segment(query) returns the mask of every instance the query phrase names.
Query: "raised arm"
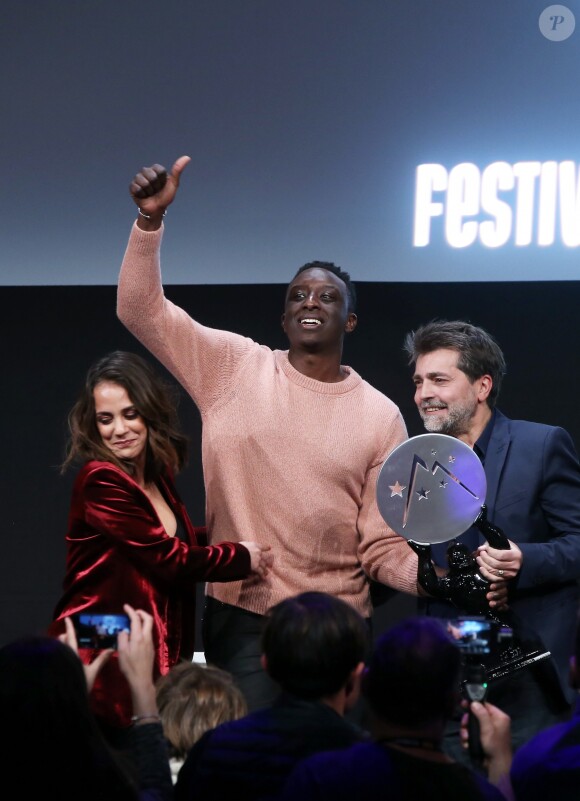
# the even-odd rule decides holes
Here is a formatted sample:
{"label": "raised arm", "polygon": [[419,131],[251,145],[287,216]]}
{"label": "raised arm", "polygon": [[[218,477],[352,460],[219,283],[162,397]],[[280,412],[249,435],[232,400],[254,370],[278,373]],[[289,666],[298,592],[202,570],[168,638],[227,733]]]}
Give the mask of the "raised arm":
{"label": "raised arm", "polygon": [[155,649],[153,637],[154,618],[148,613],[124,603],[123,607],[131,622],[130,633],[123,631],[118,634],[118,649],[119,667],[130,687],[133,708],[131,750],[131,754],[137,770],[141,801],[173,801],[173,787],[169,765],[167,746],[159,716],[153,673],[154,669]]}

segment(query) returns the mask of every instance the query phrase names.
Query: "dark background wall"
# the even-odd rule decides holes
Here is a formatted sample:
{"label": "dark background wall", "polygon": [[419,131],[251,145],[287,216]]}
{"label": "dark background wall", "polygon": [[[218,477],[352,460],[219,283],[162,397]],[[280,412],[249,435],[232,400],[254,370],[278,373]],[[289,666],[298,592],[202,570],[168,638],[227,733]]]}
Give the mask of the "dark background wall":
{"label": "dark background wall", "polygon": [[[61,477],[59,470],[66,434],[66,416],[91,361],[113,349],[128,349],[148,355],[115,317],[115,286],[0,287],[2,360],[2,437],[4,456],[0,484],[2,519],[0,570],[0,642],[45,627],[59,594],[64,570],[66,519],[74,470]],[[356,332],[346,339],[344,361],[400,405],[411,436],[424,431],[412,401],[412,384],[402,348],[404,333],[434,317],[467,319],[490,330],[500,342],[507,358],[508,372],[498,406],[510,416],[565,426],[580,447],[580,417],[577,410],[580,393],[577,326],[580,294],[579,282],[477,283],[418,284],[357,282],[359,323]],[[286,347],[280,323],[285,285],[243,285],[217,286],[168,286],[167,295],[207,325],[235,330],[274,347]],[[204,523],[204,499],[200,460],[200,433],[198,413],[191,400],[183,394],[180,408],[183,425],[191,439],[190,464],[177,481],[194,522]],[[376,614],[379,628],[412,609],[412,599],[393,592]]]}

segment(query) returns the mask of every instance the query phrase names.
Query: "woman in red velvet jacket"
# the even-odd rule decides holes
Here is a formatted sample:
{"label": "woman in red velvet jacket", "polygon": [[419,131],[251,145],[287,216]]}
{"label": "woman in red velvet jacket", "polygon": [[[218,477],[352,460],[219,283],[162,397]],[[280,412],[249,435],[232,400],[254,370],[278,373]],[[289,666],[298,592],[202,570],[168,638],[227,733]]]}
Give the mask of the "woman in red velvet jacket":
{"label": "woman in red velvet jacket", "polygon": [[[155,675],[165,674],[179,659],[192,659],[194,647],[196,582],[239,580],[254,572],[258,581],[267,574],[272,558],[257,542],[224,542],[210,546],[205,544],[205,528],[194,528],[171,477],[185,465],[188,443],[179,428],[176,406],[169,388],[144,359],[133,353],[116,351],[99,360],[89,369],[83,389],[69,416],[70,439],[63,470],[78,460],[84,463],[75,479],[66,536],[67,555],[63,594],[55,608],[50,633],[56,635],[64,631],[64,617],[79,613],[122,613],[124,602],[148,612],[154,617],[156,654]],[[105,728],[121,729],[131,724],[132,712],[129,689],[114,653],[100,672],[92,692],[93,708]],[[96,653],[88,648],[78,651],[83,662],[91,662]]]}

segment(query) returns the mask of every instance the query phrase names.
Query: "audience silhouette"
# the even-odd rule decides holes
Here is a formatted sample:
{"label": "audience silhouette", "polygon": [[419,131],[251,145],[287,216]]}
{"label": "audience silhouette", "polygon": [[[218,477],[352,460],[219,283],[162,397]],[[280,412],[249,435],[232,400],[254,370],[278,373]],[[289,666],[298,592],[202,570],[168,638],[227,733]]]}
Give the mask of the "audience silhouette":
{"label": "audience silhouette", "polygon": [[99,671],[110,657],[112,650],[103,650],[94,662],[83,667],[78,655],[75,633],[70,618],[65,619],[66,631],[58,638],[47,636],[28,636],[17,639],[0,648],[0,705],[3,723],[9,735],[5,738],[0,759],[5,777],[14,776],[20,796],[28,799],[57,798],[61,801],[155,801],[172,801],[172,787],[166,747],[157,713],[153,680],[153,618],[145,612],[126,605],[125,609],[131,620],[131,633],[123,632],[119,635],[119,665],[129,685],[137,719],[132,727],[127,751],[122,753],[114,750],[106,739],[90,707],[89,691]]}
{"label": "audience silhouette", "polygon": [[211,665],[184,661],[173,666],[167,673],[156,681],[157,701],[164,733],[169,745],[171,771],[174,782],[189,750],[206,731],[213,728],[226,721],[238,719],[248,713],[247,705],[243,694],[229,673]]}
{"label": "audience silhouette", "polygon": [[446,723],[459,702],[461,682],[461,653],[441,622],[427,617],[408,618],[385,632],[378,640],[363,679],[362,689],[369,706],[372,740],[355,744],[341,751],[316,754],[299,764],[289,778],[281,795],[284,800],[310,801],[314,799],[335,801],[424,799],[431,801],[504,801],[501,792],[483,777],[444,753],[442,745]]}
{"label": "audience silhouette", "polygon": [[[490,780],[499,787],[508,799],[518,801],[540,801],[552,796],[561,801],[574,801],[578,798],[580,783],[580,696],[577,696],[574,712],[569,720],[546,728],[518,748],[512,758],[511,719],[506,713],[491,703],[473,703],[469,706],[479,722],[481,744],[485,755],[484,763]],[[578,693],[580,689],[580,617],[577,622],[574,654],[570,658],[570,685]],[[466,714],[462,721],[462,739],[466,748],[469,744]]]}
{"label": "audience silhouette", "polygon": [[279,699],[270,707],[254,711],[239,720],[224,723],[203,735],[190,751],[180,771],[175,789],[177,801],[192,801],[201,797],[205,801],[222,801],[227,798],[245,801],[272,798],[280,791],[289,773],[299,760],[323,749],[343,748],[364,738],[366,734],[343,716],[358,699],[360,680],[369,646],[369,630],[366,621],[350,604],[322,592],[306,592],[277,603],[267,614],[262,639],[262,660],[264,668],[280,689]]}

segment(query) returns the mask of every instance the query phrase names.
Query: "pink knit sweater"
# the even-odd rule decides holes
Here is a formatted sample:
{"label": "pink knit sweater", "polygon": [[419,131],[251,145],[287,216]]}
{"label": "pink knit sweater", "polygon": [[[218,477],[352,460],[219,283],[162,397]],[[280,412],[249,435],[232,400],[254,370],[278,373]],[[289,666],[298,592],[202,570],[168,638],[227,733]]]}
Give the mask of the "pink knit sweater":
{"label": "pink knit sweater", "polygon": [[245,337],[201,325],[163,296],[159,255],[163,229],[145,233],[134,224],[121,269],[118,291],[118,317],[179,381],[199,408],[202,420],[202,455],[206,497],[206,521],[210,542],[252,540],[271,545],[275,563],[267,579],[207,584],[207,593],[221,601],[261,614],[284,598],[308,590],[325,591],[354,605],[365,617],[371,614],[368,577],[416,595],[418,560],[406,541],[390,530],[379,513],[375,498],[376,476],[389,453],[408,436],[398,407],[349,368],[346,380],[328,384],[307,377],[292,368],[286,351],[274,351]]}

